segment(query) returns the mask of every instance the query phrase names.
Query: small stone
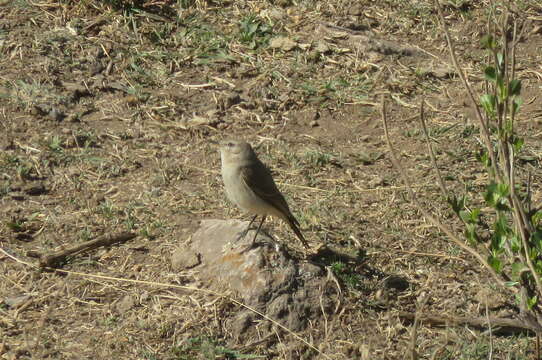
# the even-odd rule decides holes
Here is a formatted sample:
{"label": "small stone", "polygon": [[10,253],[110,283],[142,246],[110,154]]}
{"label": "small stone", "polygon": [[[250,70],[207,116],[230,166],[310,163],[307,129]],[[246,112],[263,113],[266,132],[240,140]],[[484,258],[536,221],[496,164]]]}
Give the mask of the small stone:
{"label": "small stone", "polygon": [[53,108],[49,111],[48,116],[51,120],[53,120],[59,122],[61,122],[66,116],[62,111],[56,108]]}
{"label": "small stone", "polygon": [[132,296],[128,295],[125,295],[116,305],[116,310],[120,313],[122,314],[126,312],[135,306],[135,300]]}
{"label": "small stone", "polygon": [[179,248],[171,255],[171,260],[172,268],[176,270],[183,270],[192,268],[200,264],[201,260],[199,254],[192,251],[186,251],[186,249]]}
{"label": "small stone", "polygon": [[11,308],[17,308],[24,304],[31,297],[28,295],[19,295],[15,296],[9,297],[4,298],[3,302],[8,306]]}
{"label": "small stone", "polygon": [[35,196],[45,194],[47,193],[47,189],[45,187],[42,183],[38,183],[40,184],[35,184],[24,187],[23,190],[27,195]]}
{"label": "small stone", "polygon": [[124,100],[128,105],[135,105],[139,103],[139,98],[137,96],[133,95],[129,95],[125,97]]}
{"label": "small stone", "polygon": [[318,42],[315,48],[315,51],[320,54],[326,54],[330,52],[331,52],[331,50],[327,43],[326,43],[322,41],[318,41]]}
{"label": "small stone", "polygon": [[72,123],[79,122],[80,122],[80,119],[79,114],[76,113],[72,113],[67,116],[67,121]]}
{"label": "small stone", "polygon": [[348,10],[348,14],[354,16],[361,16],[363,13],[363,5],[359,4],[355,4],[357,5],[350,6]]}
{"label": "small stone", "polygon": [[269,46],[273,49],[280,49],[284,51],[290,51],[296,48],[297,47],[297,43],[289,38],[285,37],[279,37],[272,39]]}
{"label": "small stone", "polygon": [[399,276],[395,275],[391,275],[384,279],[382,283],[383,286],[388,289],[394,289],[401,292],[407,290],[409,287],[409,283],[406,278]]}

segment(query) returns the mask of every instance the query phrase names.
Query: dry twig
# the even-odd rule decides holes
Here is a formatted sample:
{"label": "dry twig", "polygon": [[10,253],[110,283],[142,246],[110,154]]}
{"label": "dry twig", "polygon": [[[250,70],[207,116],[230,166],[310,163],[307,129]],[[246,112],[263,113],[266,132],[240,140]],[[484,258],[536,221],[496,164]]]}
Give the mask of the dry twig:
{"label": "dry twig", "polygon": [[123,243],[136,237],[137,234],[125,232],[123,233],[102,237],[92,240],[46,255],[37,254],[40,258],[39,264],[41,269],[55,268],[60,267],[67,257],[73,255],[95,249],[102,246],[109,246],[118,243]]}

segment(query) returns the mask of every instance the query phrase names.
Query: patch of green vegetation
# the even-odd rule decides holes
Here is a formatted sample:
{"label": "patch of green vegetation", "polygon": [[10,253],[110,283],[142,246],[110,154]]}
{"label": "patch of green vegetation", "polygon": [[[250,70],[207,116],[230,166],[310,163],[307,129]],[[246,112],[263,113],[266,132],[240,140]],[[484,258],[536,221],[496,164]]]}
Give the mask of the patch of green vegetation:
{"label": "patch of green vegetation", "polygon": [[145,225],[140,231],[140,235],[148,239],[148,240],[152,240],[156,239],[158,230],[163,229],[164,225],[159,221],[154,221],[149,225]]}
{"label": "patch of green vegetation", "polygon": [[[367,74],[356,74],[349,78],[344,77],[340,77],[333,79],[328,79],[306,80],[299,84],[298,86],[301,91],[302,96],[307,103],[320,103],[325,104],[332,101],[337,104],[354,103],[361,101],[366,101],[369,97],[369,92],[372,86],[372,81]],[[310,69],[305,69],[302,71],[310,71]]]}
{"label": "patch of green vegetation", "polygon": [[247,354],[243,354],[238,351],[230,349],[220,344],[216,341],[207,337],[202,336],[200,337],[196,337],[186,340],[183,345],[173,347],[171,350],[176,360],[191,360],[196,358],[209,359],[265,359],[266,356]]}
{"label": "patch of green vegetation", "polygon": [[5,154],[2,159],[3,160],[0,164],[0,169],[3,169],[7,171],[14,171],[18,179],[25,180],[29,180],[38,175],[33,163],[29,160],[13,155]]}
{"label": "patch of green vegetation", "polygon": [[103,324],[107,327],[115,327],[119,322],[119,318],[115,316],[111,315],[112,316],[108,316],[105,320],[104,318]]}
{"label": "patch of green vegetation", "polygon": [[197,59],[193,62],[197,65],[230,62],[234,62],[236,59],[229,54],[228,46],[230,39],[223,32],[216,29],[210,24],[206,23],[205,20],[197,16],[193,16],[185,20],[185,26],[174,34],[175,43],[181,51],[181,57],[192,58]]}
{"label": "patch of green vegetation", "polygon": [[503,341],[506,343],[495,344],[491,347],[491,339],[485,336],[482,336],[471,342],[466,341],[453,348],[449,347],[440,355],[439,359],[446,360],[484,360],[490,358],[492,354],[496,358],[504,358],[514,360],[525,360],[529,359],[527,352],[529,348],[528,338],[516,337],[512,337]]}
{"label": "patch of green vegetation", "polygon": [[92,239],[92,233],[90,229],[89,228],[85,228],[79,231],[79,239],[84,242]]}
{"label": "patch of green vegetation", "polygon": [[47,147],[52,151],[56,153],[61,153],[63,150],[63,139],[60,137],[55,135],[49,138],[48,141]]}
{"label": "patch of green vegetation", "polygon": [[333,156],[329,153],[322,152],[317,150],[310,150],[305,153],[304,156],[306,163],[307,163],[311,166],[320,168],[330,164],[332,162]]}
{"label": "patch of green vegetation", "polygon": [[248,15],[242,19],[239,23],[239,28],[238,37],[240,42],[248,46],[249,49],[254,50],[267,45],[272,32],[272,25],[264,23],[262,19],[254,15]]}
{"label": "patch of green vegetation", "polygon": [[360,289],[362,281],[361,276],[357,273],[347,264],[341,261],[336,261],[331,264],[331,269],[335,276],[344,284],[350,289]]}
{"label": "patch of green vegetation", "polygon": [[56,93],[56,89],[51,85],[41,82],[38,80],[33,79],[29,81],[23,80],[18,80],[7,85],[9,93],[6,95],[10,102],[20,109],[27,111],[31,110],[35,106],[41,104],[46,104],[49,106],[63,104],[67,103],[68,97]]}
{"label": "patch of green vegetation", "polygon": [[117,209],[111,201],[107,200],[105,200],[99,205],[97,209],[98,213],[105,217],[107,219],[112,219],[115,215],[117,213]]}
{"label": "patch of green vegetation", "polygon": [[[435,126],[427,128],[428,136],[434,139],[445,135],[459,125],[458,123],[445,126]],[[417,129],[409,129],[403,131],[404,136],[409,137],[417,137],[424,138],[424,135],[421,129],[415,128]],[[449,138],[450,134],[449,133],[447,138]]]}
{"label": "patch of green vegetation", "polygon": [[24,231],[24,225],[25,221],[21,219],[16,219],[18,220],[8,221],[7,220],[6,225],[11,231],[16,232],[20,232]]}

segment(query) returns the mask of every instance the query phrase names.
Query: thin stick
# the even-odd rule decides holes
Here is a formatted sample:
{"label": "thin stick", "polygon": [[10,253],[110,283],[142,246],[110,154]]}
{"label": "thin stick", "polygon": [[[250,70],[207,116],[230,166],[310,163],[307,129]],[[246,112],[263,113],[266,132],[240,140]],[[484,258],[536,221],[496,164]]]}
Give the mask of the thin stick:
{"label": "thin stick", "polygon": [[420,120],[425,137],[429,151],[431,160],[434,168],[437,174],[437,176],[441,190],[445,198],[448,199],[449,195],[440,171],[437,165],[436,159],[429,135],[427,130],[424,113],[424,105],[425,101],[423,98],[420,105]]}
{"label": "thin stick", "polygon": [[95,249],[102,246],[108,246],[117,243],[123,243],[136,237],[136,234],[132,233],[128,233],[123,233],[107,236],[105,236],[92,240],[46,255],[41,255],[40,262],[40,268],[55,268],[60,266],[68,256],[91,250]]}
{"label": "thin stick", "polygon": [[420,316],[422,313],[428,298],[429,297],[424,297],[418,304],[414,318],[414,323],[411,332],[409,347],[410,359],[413,360],[418,360],[418,355],[416,351],[417,334],[420,323]]}
{"label": "thin stick", "polygon": [[491,360],[493,359],[493,342],[492,329],[492,325],[490,320],[488,306],[488,301],[486,297],[485,302],[485,311],[486,315],[487,323],[489,334],[489,352],[488,359]]}
{"label": "thin stick", "polygon": [[493,334],[497,331],[497,328],[501,328],[501,333],[520,333],[531,332],[535,334],[538,334],[538,329],[534,328],[524,321],[517,319],[488,317],[477,317],[455,316],[446,315],[420,314],[408,312],[399,312],[399,318],[413,322],[418,315],[420,323],[426,323],[433,326],[454,326],[466,324],[478,328],[485,328],[488,324],[488,320],[494,328]]}

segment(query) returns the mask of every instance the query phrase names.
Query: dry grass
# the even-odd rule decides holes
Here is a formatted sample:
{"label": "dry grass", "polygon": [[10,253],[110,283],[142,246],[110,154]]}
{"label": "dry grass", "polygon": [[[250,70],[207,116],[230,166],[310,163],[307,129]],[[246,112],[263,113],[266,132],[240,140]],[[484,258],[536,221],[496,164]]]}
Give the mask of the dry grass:
{"label": "dry grass", "polygon": [[[392,135],[417,192],[433,215],[447,220],[451,217],[440,198],[422,133],[414,116],[422,95],[428,101],[428,132],[437,144],[436,160],[457,186],[482,187],[476,160],[479,145],[458,79],[438,75],[434,69],[448,66],[445,44],[434,10],[424,2],[385,2],[353,4],[349,1],[272,3],[266,1],[238,2],[166,1],[138,2],[112,2],[17,1],[1,7],[6,30],[0,30],[0,148],[0,244],[10,254],[29,262],[28,251],[46,252],[123,229],[138,232],[138,238],[130,243],[71,258],[63,269],[101,277],[39,272],[0,253],[0,353],[7,358],[56,359],[80,358],[179,359],[242,358],[240,354],[282,359],[317,358],[296,336],[302,337],[331,359],[401,359],[412,346],[410,325],[398,321],[397,311],[415,311],[418,298],[424,296],[426,312],[485,317],[487,304],[479,302],[482,290],[492,293],[488,311],[493,315],[510,316],[512,300],[495,293],[488,275],[474,261],[432,228],[409,202],[387,155],[377,104],[380,93],[392,96],[389,117]],[[364,265],[349,268],[350,283],[337,315],[329,318],[325,329],[318,324],[295,336],[278,328],[274,337],[245,344],[236,342],[227,322],[240,308],[231,298],[177,288],[183,286],[205,289],[195,272],[173,272],[168,261],[173,249],[187,241],[201,218],[242,216],[223,197],[218,153],[211,141],[233,136],[245,138],[255,144],[262,160],[276,170],[275,176],[312,246],[325,241],[352,253],[365,251]],[[491,345],[494,359],[533,359],[530,337],[498,337],[463,327],[432,328],[419,324],[415,347],[420,359],[486,359]],[[520,74],[525,84],[525,104],[520,120],[528,144],[524,166],[540,176],[540,116],[535,99],[539,88],[540,36],[532,33],[521,46]],[[476,42],[483,31],[486,2],[478,1],[445,8],[465,68],[476,83],[483,55]],[[322,33],[322,23],[348,27],[354,24],[371,28],[379,37],[424,50],[411,57],[361,52],[343,36]],[[381,285],[387,275],[401,275],[411,284],[405,292],[394,292]],[[298,44],[290,51],[269,48],[270,39],[284,35]],[[288,229],[277,221],[267,225],[283,242],[291,238]],[[47,191],[33,196],[31,188],[42,182]],[[542,199],[539,184],[534,184],[534,199]],[[535,9],[525,8],[525,16],[538,16]],[[173,284],[168,289],[153,283]]]}

